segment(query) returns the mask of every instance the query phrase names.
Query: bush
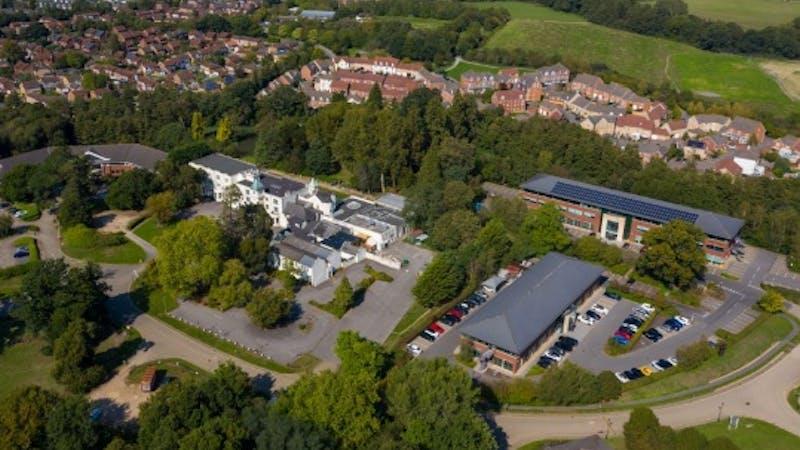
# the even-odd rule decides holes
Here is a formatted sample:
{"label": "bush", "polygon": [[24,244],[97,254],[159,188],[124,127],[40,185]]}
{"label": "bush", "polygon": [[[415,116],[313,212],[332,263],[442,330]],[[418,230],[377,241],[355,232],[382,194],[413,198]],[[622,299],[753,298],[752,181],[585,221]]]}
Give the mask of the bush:
{"label": "bush", "polygon": [[599,239],[589,236],[576,239],[569,250],[569,254],[581,259],[597,263],[610,268],[618,265],[623,262],[623,257],[622,250],[618,247],[603,243]]}
{"label": "bush", "polygon": [[691,370],[700,366],[704,362],[713,357],[715,353],[712,347],[704,339],[691,344],[681,347],[677,351],[676,355],[680,363],[682,368],[686,370]]}
{"label": "bush", "polygon": [[782,295],[778,292],[769,288],[762,296],[758,303],[759,307],[766,312],[771,313],[776,313],[784,311],[784,302],[785,300]]}
{"label": "bush", "polygon": [[273,328],[287,318],[291,312],[293,304],[293,293],[285,289],[273,289],[263,288],[254,293],[251,301],[247,304],[246,309],[248,315],[255,324],[263,328]]}
{"label": "bush", "polygon": [[364,271],[373,278],[378,281],[381,281],[389,283],[394,281],[393,277],[384,272],[379,271],[375,269],[369,265],[365,265]]}
{"label": "bush", "polygon": [[0,238],[10,236],[13,232],[13,219],[10,215],[6,214],[0,214]]}
{"label": "bush", "polygon": [[619,398],[622,390],[619,382],[611,372],[606,372],[596,375],[569,362],[558,367],[547,369],[541,377],[538,383],[525,379],[520,379],[492,386],[496,396],[502,403],[521,404],[552,405],[571,405],[592,404]]}

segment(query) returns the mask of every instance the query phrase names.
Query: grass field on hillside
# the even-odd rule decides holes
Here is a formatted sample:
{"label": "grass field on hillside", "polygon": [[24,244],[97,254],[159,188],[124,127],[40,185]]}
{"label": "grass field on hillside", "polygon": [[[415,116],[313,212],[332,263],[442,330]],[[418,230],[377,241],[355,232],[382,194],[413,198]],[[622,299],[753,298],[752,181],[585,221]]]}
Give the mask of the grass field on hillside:
{"label": "grass field on hillside", "polygon": [[784,111],[798,106],[783,93],[777,82],[759,67],[759,61],[747,57],[706,52],[684,44],[668,40],[644,36],[587,23],[570,23],[514,19],[492,36],[486,45],[488,48],[523,49],[532,50],[547,55],[556,55],[568,66],[572,63],[602,63],[616,71],[635,78],[656,83],[668,81],[683,90],[701,91],[708,95],[734,101],[740,101]]}
{"label": "grass field on hillside", "polygon": [[415,29],[428,30],[437,28],[449,22],[446,20],[436,19],[430,18],[426,18],[394,16],[379,16],[374,19],[380,21],[403,21],[407,22]]}
{"label": "grass field on hillside", "polygon": [[800,0],[689,0],[685,0],[689,8],[690,13],[705,18],[737,23],[748,28],[761,28],[772,25],[779,25],[787,23],[800,15]]}
{"label": "grass field on hillside", "polygon": [[482,8],[501,7],[507,9],[511,15],[512,19],[523,19],[566,22],[587,22],[580,15],[573,14],[562,12],[543,6],[531,3],[516,1],[500,1],[496,2],[474,2],[466,3],[477,8]]}
{"label": "grass field on hillside", "polygon": [[499,67],[491,65],[471,62],[462,61],[445,73],[454,80],[459,80],[462,74],[467,71],[497,73]]}

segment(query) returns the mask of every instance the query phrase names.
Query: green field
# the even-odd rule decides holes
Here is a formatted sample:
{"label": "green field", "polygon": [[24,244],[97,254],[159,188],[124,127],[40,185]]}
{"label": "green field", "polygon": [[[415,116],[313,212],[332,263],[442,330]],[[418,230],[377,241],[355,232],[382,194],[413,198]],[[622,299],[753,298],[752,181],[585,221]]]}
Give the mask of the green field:
{"label": "green field", "polygon": [[467,71],[496,73],[500,68],[496,66],[485,64],[465,61],[461,61],[456,65],[445,72],[451,79],[459,80],[462,74]]}
{"label": "green field", "polygon": [[36,203],[15,203],[14,206],[17,209],[25,213],[21,215],[20,219],[24,221],[33,221],[37,220],[41,217],[41,213],[40,209]]}
{"label": "green field", "polygon": [[[24,324],[7,319],[0,319],[0,399],[4,399],[15,389],[30,385],[36,385],[57,391],[62,390],[51,376],[50,371],[52,367],[52,358],[42,354],[41,350],[44,344],[44,339],[22,336]],[[7,339],[14,344],[6,346]]]}
{"label": "green field", "polygon": [[100,233],[93,229],[79,225],[64,231],[62,238],[62,249],[66,255],[75,258],[97,263],[120,264],[134,264],[143,262],[147,257],[143,249],[119,233],[110,234]]}
{"label": "green field", "polygon": [[743,367],[755,359],[765,351],[774,343],[788,335],[792,329],[792,325],[787,317],[776,315],[774,316],[763,316],[739,334],[730,339],[733,343],[729,344],[727,349],[723,356],[713,357],[694,370],[670,372],[666,371],[655,375],[651,378],[644,378],[625,385],[622,400],[631,400],[657,397],[683,391],[690,388],[703,385],[724,375]]}
{"label": "green field", "polygon": [[486,44],[488,48],[512,49],[517,48],[535,51],[548,56],[557,56],[567,65],[601,63],[622,74],[654,83],[670,82],[679,89],[693,91],[714,98],[746,102],[754,105],[785,111],[797,108],[797,104],[784,94],[777,82],[760,68],[758,60],[747,57],[707,52],[673,41],[645,36],[587,23],[522,19],[514,19],[494,34]]}
{"label": "green field", "polygon": [[380,21],[401,21],[408,22],[413,29],[428,30],[435,29],[449,22],[448,20],[435,19],[431,18],[427,18],[395,16],[379,16],[374,19]]}
{"label": "green field", "polygon": [[155,245],[155,239],[164,232],[172,228],[174,225],[169,225],[163,226],[158,224],[154,218],[150,217],[143,221],[133,229],[133,233],[151,244]]}
{"label": "green field", "polygon": [[794,0],[685,0],[689,8],[689,13],[705,18],[730,22],[735,22],[747,28],[761,28],[772,25],[781,25],[789,22],[800,15],[800,1]]}
{"label": "green field", "polygon": [[527,2],[513,1],[500,1],[496,2],[469,2],[468,4],[477,8],[483,8],[502,7],[510,12],[512,19],[522,19],[565,22],[587,22],[582,17],[577,15],[558,11],[547,7]]}
{"label": "green field", "polygon": [[800,438],[782,429],[768,423],[753,418],[741,418],[738,429],[730,431],[727,428],[727,421],[703,425],[695,427],[709,439],[719,436],[727,437],[742,450],[760,450],[764,449],[775,450],[792,450],[800,449]]}

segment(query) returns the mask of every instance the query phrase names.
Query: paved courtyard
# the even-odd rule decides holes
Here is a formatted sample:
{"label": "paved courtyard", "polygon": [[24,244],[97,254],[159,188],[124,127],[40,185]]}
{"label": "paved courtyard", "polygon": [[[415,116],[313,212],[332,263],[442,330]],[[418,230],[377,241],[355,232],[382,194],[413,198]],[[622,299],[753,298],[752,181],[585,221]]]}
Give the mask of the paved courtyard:
{"label": "paved courtyard", "polygon": [[[399,270],[393,270],[371,261],[361,262],[341,271],[331,280],[316,287],[306,286],[297,294],[298,318],[287,326],[272,330],[264,330],[252,324],[242,308],[234,308],[223,312],[192,302],[183,302],[172,314],[177,318],[212,332],[224,338],[285,364],[292,363],[300,354],[311,353],[323,360],[336,362],[333,347],[340,330],[355,330],[365,337],[380,343],[386,339],[413,302],[411,291],[418,273],[433,258],[430,251],[404,243],[398,243],[389,248],[386,253],[409,262],[408,266]],[[354,286],[367,275],[363,270],[367,264],[392,276],[395,280],[390,283],[376,281],[367,291],[362,303],[351,310],[340,320],[310,304],[311,300],[326,304],[332,299],[334,290],[345,275]]]}

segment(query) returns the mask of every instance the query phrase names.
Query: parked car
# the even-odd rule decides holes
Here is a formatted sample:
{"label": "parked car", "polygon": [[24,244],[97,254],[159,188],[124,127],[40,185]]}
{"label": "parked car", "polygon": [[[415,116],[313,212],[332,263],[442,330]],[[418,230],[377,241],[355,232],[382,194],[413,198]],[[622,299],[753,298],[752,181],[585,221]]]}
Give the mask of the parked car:
{"label": "parked car", "polygon": [[466,301],[461,303],[458,306],[468,311],[472,308],[474,307],[471,305]]}
{"label": "parked car", "polygon": [[674,332],[677,331],[681,330],[684,326],[683,324],[676,320],[671,318],[672,319],[669,319],[664,322],[664,326]]}
{"label": "parked car", "polygon": [[631,315],[640,318],[644,320],[650,317],[651,314],[646,311],[642,309],[636,309],[632,310]]}
{"label": "parked car", "polygon": [[623,323],[629,323],[638,326],[642,325],[644,322],[643,320],[637,317],[631,315],[625,318],[627,319],[623,320]]}
{"label": "parked car", "polygon": [[674,366],[671,362],[666,359],[661,359],[651,362],[651,366],[655,369],[659,371],[665,370],[670,368]]}
{"label": "parked car", "polygon": [[643,333],[643,335],[653,342],[657,342],[664,337],[663,336],[663,335],[655,329],[654,328],[650,328]]}
{"label": "parked car", "polygon": [[577,346],[578,342],[577,340],[565,336],[561,336],[558,340],[555,345],[565,351],[570,352]]}
{"label": "parked car", "polygon": [[655,311],[655,307],[648,303],[643,303],[638,306],[638,307],[643,309],[649,313],[653,313]]}
{"label": "parked car", "polygon": [[15,218],[21,218],[28,213],[24,210],[19,210],[15,212],[13,214]]}
{"label": "parked car", "polygon": [[599,314],[603,315],[607,315],[609,311],[607,308],[599,304],[595,303],[596,304],[592,305],[591,310],[594,311]]}
{"label": "parked car", "polygon": [[677,315],[672,318],[675,320],[682,324],[682,325],[687,326],[690,324],[690,320],[683,316]]}
{"label": "parked car", "polygon": [[426,332],[431,335],[434,339],[439,337],[440,335],[440,333],[433,329],[430,326],[424,330]]}
{"label": "parked car", "polygon": [[629,373],[628,377],[632,380],[638,379],[643,377],[644,375],[641,370],[637,368],[633,368],[628,371]]}
{"label": "parked car", "polygon": [[472,294],[467,298],[478,302],[478,304],[482,304],[486,301],[486,297],[483,294],[476,292]]}
{"label": "parked car", "polygon": [[537,362],[537,365],[545,369],[557,362],[553,359],[546,356],[541,356]]}
{"label": "parked car", "polygon": [[467,298],[465,302],[469,305],[470,308],[474,308],[480,305],[480,304],[476,299],[472,298]]}
{"label": "parked car", "polygon": [[419,335],[421,338],[431,342],[434,342],[437,338],[427,330],[423,330],[423,332]]}
{"label": "parked car", "polygon": [[446,313],[448,314],[455,317],[459,319],[459,320],[463,318],[464,314],[462,311],[456,308],[453,308]]}
{"label": "parked car", "polygon": [[454,309],[456,309],[462,312],[462,314],[466,315],[468,314],[470,310],[469,309],[464,307],[459,304],[454,307]]}
{"label": "parked car", "polygon": [[585,314],[578,317],[578,321],[585,324],[590,326],[594,324],[595,320]]}
{"label": "parked car", "polygon": [[20,246],[22,247],[17,247],[14,252],[13,255],[14,258],[22,258],[27,257],[31,254],[26,246]]}
{"label": "parked car", "polygon": [[613,337],[614,342],[619,345],[623,346],[627,345],[630,341],[629,339],[624,337],[625,336],[617,335]]}
{"label": "parked car", "polygon": [[407,351],[415,357],[421,354],[422,350],[419,346],[419,345],[413,343],[409,343],[407,346]]}
{"label": "parked car", "polygon": [[439,322],[443,323],[445,325],[450,326],[454,326],[457,322],[454,317],[446,314],[439,318]]}
{"label": "parked car", "polygon": [[648,377],[652,375],[653,374],[653,370],[649,367],[647,366],[643,366],[638,369],[644,376]]}
{"label": "parked car", "polygon": [[434,322],[430,324],[428,328],[429,329],[439,334],[443,334],[445,331],[442,327],[435,322]]}
{"label": "parked car", "polygon": [[617,301],[622,299],[621,295],[615,292],[606,290],[604,293],[605,296],[612,299],[617,300]]}
{"label": "parked car", "polygon": [[603,317],[601,315],[591,310],[587,310],[585,314],[595,320],[599,320]]}
{"label": "parked car", "polygon": [[563,335],[558,338],[559,341],[563,341],[568,343],[573,346],[573,347],[578,345],[579,341],[572,337]]}
{"label": "parked car", "polygon": [[638,326],[628,323],[623,323],[620,328],[624,328],[628,330],[633,334],[635,334],[638,330]]}
{"label": "parked car", "polygon": [[615,376],[620,382],[624,384],[629,382],[630,381],[627,377],[624,372],[617,372],[616,371]]}
{"label": "parked car", "polygon": [[678,365],[678,361],[677,358],[673,357],[669,357],[668,359],[667,357],[667,361],[673,365],[673,366],[677,366]]}
{"label": "parked car", "polygon": [[544,357],[545,356],[556,361],[560,361],[561,360],[563,356],[558,354],[558,353],[550,351],[553,349],[551,349],[544,353]]}

